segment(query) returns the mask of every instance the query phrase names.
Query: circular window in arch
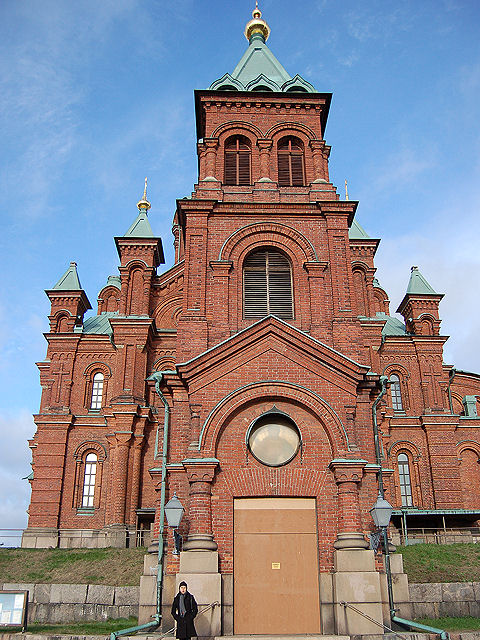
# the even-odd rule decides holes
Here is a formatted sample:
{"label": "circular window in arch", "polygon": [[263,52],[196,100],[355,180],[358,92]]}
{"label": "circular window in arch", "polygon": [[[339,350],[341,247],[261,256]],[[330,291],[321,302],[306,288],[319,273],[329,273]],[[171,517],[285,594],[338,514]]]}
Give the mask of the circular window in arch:
{"label": "circular window in arch", "polygon": [[270,411],[258,418],[252,425],[247,434],[247,446],[254,457],[260,462],[268,466],[276,467],[284,465],[290,462],[296,455],[301,445],[301,439],[299,431],[292,419],[282,412],[274,411]]}

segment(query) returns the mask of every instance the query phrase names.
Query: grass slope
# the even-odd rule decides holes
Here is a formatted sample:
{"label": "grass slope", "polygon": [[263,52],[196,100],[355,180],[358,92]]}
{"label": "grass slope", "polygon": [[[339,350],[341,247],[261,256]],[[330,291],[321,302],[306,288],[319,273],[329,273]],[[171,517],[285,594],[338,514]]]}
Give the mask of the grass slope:
{"label": "grass slope", "polygon": [[480,582],[480,544],[452,544],[448,545],[420,544],[397,548],[397,552],[403,555],[404,570],[407,574],[410,583],[472,582]]}
{"label": "grass slope", "polygon": [[[27,633],[38,634],[45,634],[57,636],[61,634],[76,635],[99,635],[104,636],[120,629],[125,629],[137,626],[137,619],[133,617],[128,618],[112,619],[95,622],[75,623],[48,624],[46,623],[30,623],[27,628]],[[0,634],[5,633],[18,633],[19,627],[0,627]]]}
{"label": "grass slope", "polygon": [[122,549],[21,549],[0,549],[0,583],[50,583],[73,584],[99,584],[115,586],[132,586],[139,585],[141,576],[143,572],[143,559],[146,552],[146,548]]}
{"label": "grass slope", "polygon": [[[0,583],[80,583],[101,584],[117,586],[138,585],[143,571],[143,557],[146,552],[144,548],[126,549],[0,549]],[[456,544],[448,545],[421,544],[404,547],[399,547],[398,552],[403,554],[404,568],[410,583],[480,581],[480,544]]]}

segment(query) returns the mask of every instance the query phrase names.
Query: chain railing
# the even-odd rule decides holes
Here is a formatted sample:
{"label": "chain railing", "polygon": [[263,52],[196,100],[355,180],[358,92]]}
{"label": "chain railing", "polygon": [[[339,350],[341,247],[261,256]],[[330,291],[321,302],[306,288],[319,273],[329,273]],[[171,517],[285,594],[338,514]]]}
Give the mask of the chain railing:
{"label": "chain railing", "polygon": [[[103,548],[113,546],[108,542],[113,540],[112,533],[104,530],[78,529],[59,529],[56,536],[58,542],[57,546],[61,548]],[[152,538],[152,531],[149,529],[128,529],[123,532],[113,534],[117,542],[120,539],[124,547],[148,547]],[[0,548],[21,547],[22,541],[23,529],[4,528],[0,529]]]}
{"label": "chain railing", "polygon": [[469,527],[441,528],[437,527],[435,528],[410,528],[406,531],[398,530],[393,534],[392,538],[393,544],[408,545],[423,543],[440,544],[469,543],[480,543],[480,527]]}

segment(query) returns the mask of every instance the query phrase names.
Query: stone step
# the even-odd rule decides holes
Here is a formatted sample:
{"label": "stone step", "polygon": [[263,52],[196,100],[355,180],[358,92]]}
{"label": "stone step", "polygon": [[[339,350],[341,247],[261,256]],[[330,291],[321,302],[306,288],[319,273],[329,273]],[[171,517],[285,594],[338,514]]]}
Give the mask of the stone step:
{"label": "stone step", "polygon": [[350,636],[329,634],[325,635],[313,634],[300,634],[296,635],[243,635],[225,636],[215,637],[215,640],[350,640]]}

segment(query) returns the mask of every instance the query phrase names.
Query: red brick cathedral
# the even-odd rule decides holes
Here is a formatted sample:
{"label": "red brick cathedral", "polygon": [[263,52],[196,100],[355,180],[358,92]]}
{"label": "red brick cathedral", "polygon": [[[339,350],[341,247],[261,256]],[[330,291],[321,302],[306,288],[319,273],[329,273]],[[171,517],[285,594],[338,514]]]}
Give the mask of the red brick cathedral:
{"label": "red brick cathedral", "polygon": [[124,235],[115,237],[120,266],[99,293],[97,314],[84,319],[91,305],[80,284],[75,262],[47,293],[51,303],[47,358],[38,364],[43,391],[33,448],[32,498],[23,546],[133,546],[140,532],[153,526],[157,539],[164,503],[176,495],[186,509],[178,531],[184,539],[181,556],[172,555],[173,537],[166,526],[165,593],[174,592],[174,581],[186,576],[201,602],[221,599],[222,606],[215,633],[292,633],[283,611],[297,597],[293,633],[341,631],[338,601],[348,598],[348,576],[375,582],[380,574],[367,537],[375,529],[369,512],[378,495],[381,466],[386,499],[394,506],[393,524],[414,527],[468,526],[480,518],[480,422],[477,414],[480,376],[444,364],[439,304],[443,296],[435,291],[415,266],[398,310],[405,322],[390,315],[388,296],[376,277],[374,258],[380,240],[368,237],[355,218],[358,202],[341,199],[329,177],[329,148],[324,137],[332,94],[321,93],[299,75],[290,76],[266,45],[269,28],[256,9],[244,32],[250,44],[235,69],[195,94],[199,177],[191,197],[178,200],[173,222],[175,264],[164,271],[162,241],[151,231],[146,190],[138,205],[138,215]]}

